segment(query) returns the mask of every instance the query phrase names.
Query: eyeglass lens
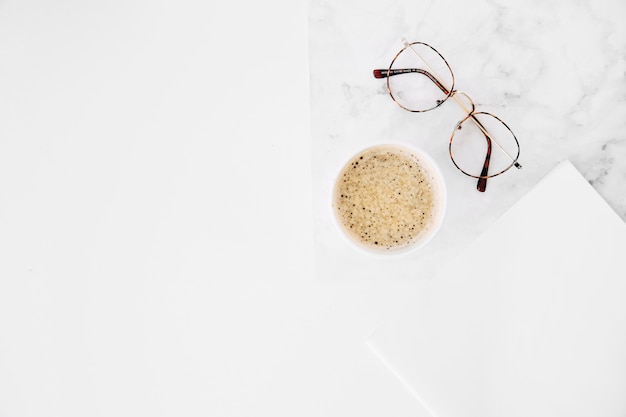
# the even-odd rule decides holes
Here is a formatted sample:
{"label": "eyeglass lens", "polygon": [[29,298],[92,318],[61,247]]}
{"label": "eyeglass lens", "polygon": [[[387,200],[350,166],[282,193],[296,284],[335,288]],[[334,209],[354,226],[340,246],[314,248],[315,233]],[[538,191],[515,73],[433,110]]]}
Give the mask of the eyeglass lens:
{"label": "eyeglass lens", "polygon": [[404,109],[415,112],[421,112],[430,110],[438,106],[449,97],[453,88],[454,80],[451,69],[441,55],[434,49],[428,45],[421,43],[413,43],[402,49],[395,57],[390,66],[387,81],[389,92],[393,99]]}
{"label": "eyeglass lens", "polygon": [[[498,118],[488,113],[476,112],[462,120],[457,126],[452,135],[450,143],[450,155],[457,168],[467,175],[477,178],[482,177],[492,177],[502,173],[511,167],[519,155],[519,146],[516,138],[507,125]],[[489,153],[488,172],[484,172],[485,160]],[[479,126],[478,123],[487,131],[491,141]]]}

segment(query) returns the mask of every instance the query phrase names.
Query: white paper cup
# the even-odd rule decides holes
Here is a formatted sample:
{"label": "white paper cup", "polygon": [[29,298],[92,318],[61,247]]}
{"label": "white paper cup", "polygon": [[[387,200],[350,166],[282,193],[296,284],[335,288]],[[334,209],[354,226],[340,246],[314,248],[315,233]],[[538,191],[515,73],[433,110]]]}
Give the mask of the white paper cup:
{"label": "white paper cup", "polygon": [[337,175],[332,194],[332,204],[333,218],[338,230],[351,245],[370,254],[383,255],[407,254],[423,247],[434,237],[441,227],[445,216],[447,200],[446,187],[440,171],[435,163],[425,152],[404,144],[381,144],[363,150],[349,159]]}

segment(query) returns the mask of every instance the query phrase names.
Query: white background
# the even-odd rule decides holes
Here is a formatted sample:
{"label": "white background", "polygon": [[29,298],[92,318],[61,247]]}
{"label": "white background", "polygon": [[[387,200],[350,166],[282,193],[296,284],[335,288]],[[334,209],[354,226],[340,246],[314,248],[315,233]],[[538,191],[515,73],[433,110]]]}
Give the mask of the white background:
{"label": "white background", "polygon": [[[0,417],[35,416],[425,416],[414,399],[363,343],[372,330],[390,318],[419,288],[419,281],[385,276],[326,281],[314,278],[311,145],[307,1],[227,2],[192,0],[0,0]],[[524,176],[520,183],[499,183],[512,190],[507,199],[489,198],[503,210],[559,161],[568,157],[622,218],[626,218],[624,112],[624,6],[617,0],[575,3],[566,1],[457,2],[421,1],[389,2],[384,25],[371,29],[379,34],[413,27],[413,33],[430,33],[461,65],[465,87],[473,79],[487,81],[481,100],[506,108],[507,118],[519,125],[524,138]],[[354,2],[329,1],[315,20],[332,28],[353,12]],[[471,225],[482,230],[489,218],[473,218]],[[383,63],[396,47],[375,52]],[[339,26],[348,35],[356,33],[350,25]],[[516,51],[529,49],[518,64]],[[413,117],[397,112],[396,120]],[[519,45],[503,54],[506,45]],[[441,118],[457,116],[442,111]]]}
{"label": "white background", "polygon": [[411,294],[415,282],[377,280],[324,283],[313,280],[308,94],[307,11],[306,1],[237,2],[197,1],[4,0],[0,2],[0,416],[330,416],[421,415],[413,399],[363,344],[366,335]]}

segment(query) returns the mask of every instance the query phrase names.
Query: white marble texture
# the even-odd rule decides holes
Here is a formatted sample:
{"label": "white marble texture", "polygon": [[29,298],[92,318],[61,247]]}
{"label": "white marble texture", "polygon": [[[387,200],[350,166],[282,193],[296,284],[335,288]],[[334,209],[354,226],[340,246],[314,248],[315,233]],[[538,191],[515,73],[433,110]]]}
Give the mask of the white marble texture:
{"label": "white marble texture", "polygon": [[[383,278],[431,278],[440,266],[454,257],[523,195],[560,161],[568,158],[622,219],[626,219],[626,27],[622,21],[626,14],[626,3],[619,0],[585,1],[507,1],[479,0],[468,2],[451,0],[429,1],[400,1],[348,0],[340,2],[309,0],[309,17],[311,85],[311,134],[316,270],[318,280]],[[426,249],[412,256],[390,260],[370,257],[354,250],[341,237],[331,221],[330,194],[335,176],[348,157],[367,146],[391,141],[407,143],[426,150],[439,164],[448,186],[448,213],[442,230]],[[401,37],[431,44],[443,54],[454,71],[457,89],[470,94],[479,109],[496,114],[512,128],[520,142],[522,170],[513,170],[490,181],[486,193],[476,192],[474,180],[459,173],[448,158],[448,137],[462,113],[455,105],[448,103],[431,112],[415,114],[402,110],[388,97],[385,82],[372,76],[372,68],[385,68],[401,46]]]}

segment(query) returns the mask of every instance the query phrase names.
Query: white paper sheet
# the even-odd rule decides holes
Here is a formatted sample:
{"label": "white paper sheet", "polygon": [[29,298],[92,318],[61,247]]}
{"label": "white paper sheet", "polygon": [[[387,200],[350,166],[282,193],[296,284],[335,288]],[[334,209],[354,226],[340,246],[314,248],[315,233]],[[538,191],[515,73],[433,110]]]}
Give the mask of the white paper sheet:
{"label": "white paper sheet", "polygon": [[381,326],[367,342],[373,350],[436,417],[568,416],[626,417],[626,225],[569,162],[565,161],[559,165],[434,278],[394,320]]}

